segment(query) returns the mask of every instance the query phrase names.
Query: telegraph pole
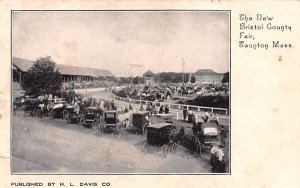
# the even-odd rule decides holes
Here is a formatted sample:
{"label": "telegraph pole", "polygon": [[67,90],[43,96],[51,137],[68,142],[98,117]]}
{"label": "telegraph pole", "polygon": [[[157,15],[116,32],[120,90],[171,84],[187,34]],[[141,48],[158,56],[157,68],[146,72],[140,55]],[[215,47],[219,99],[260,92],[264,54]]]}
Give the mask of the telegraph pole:
{"label": "telegraph pole", "polygon": [[182,80],[184,85],[185,81],[185,75],[186,67],[186,63],[184,62],[184,58],[182,58]]}

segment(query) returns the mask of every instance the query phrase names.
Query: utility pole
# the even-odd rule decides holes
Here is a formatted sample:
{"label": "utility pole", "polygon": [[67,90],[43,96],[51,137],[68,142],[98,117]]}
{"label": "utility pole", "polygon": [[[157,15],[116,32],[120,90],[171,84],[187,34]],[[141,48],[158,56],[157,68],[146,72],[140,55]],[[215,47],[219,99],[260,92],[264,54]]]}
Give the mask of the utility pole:
{"label": "utility pole", "polygon": [[186,67],[186,63],[184,62],[184,58],[182,58],[182,80],[184,85],[185,81],[185,75]]}

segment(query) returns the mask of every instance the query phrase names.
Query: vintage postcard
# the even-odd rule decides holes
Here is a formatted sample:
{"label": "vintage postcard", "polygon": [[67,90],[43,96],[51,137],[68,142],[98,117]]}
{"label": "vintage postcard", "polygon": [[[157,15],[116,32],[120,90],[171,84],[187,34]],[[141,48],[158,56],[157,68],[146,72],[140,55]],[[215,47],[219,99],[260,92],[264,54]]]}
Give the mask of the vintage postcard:
{"label": "vintage postcard", "polygon": [[4,1],[1,22],[1,44],[1,117],[1,180],[0,187],[139,187],[143,186],[168,187],[172,186],[189,187],[199,186],[210,187],[297,187],[297,172],[299,168],[297,156],[299,129],[296,120],[299,100],[300,86],[298,77],[300,68],[299,59],[299,1],[273,1],[257,2],[205,1],[201,3],[193,1],[163,2],[146,1],[136,2],[122,2],[78,1],[73,3],[60,1],[44,3],[31,1],[26,4]]}

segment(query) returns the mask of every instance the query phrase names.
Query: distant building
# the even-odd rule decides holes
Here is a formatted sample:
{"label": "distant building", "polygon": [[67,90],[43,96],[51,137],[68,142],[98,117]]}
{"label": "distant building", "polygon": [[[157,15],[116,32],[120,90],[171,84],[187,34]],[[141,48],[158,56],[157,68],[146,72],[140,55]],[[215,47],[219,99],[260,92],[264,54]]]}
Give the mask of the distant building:
{"label": "distant building", "polygon": [[[60,64],[56,64],[56,68],[58,69],[62,76],[64,82],[77,81],[75,82],[86,81],[94,81],[101,80],[101,78],[110,77],[114,77],[114,76],[110,71],[101,69],[91,68],[73,66]],[[13,81],[17,82],[21,82],[22,77],[24,73],[28,71],[32,66],[34,62],[29,60],[15,57],[13,57],[12,61]]]}
{"label": "distant building", "polygon": [[222,83],[222,78],[223,80],[224,74],[222,73],[217,73],[215,72],[211,69],[200,69],[194,73],[196,83],[210,84],[217,83]]}
{"label": "distant building", "polygon": [[143,74],[144,81],[146,84],[147,85],[155,83],[155,74],[151,71],[149,70]]}

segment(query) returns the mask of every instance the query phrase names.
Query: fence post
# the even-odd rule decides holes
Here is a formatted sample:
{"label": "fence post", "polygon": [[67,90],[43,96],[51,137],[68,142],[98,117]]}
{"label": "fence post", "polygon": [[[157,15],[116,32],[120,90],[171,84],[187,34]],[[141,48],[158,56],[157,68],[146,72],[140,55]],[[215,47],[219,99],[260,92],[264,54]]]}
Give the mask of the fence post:
{"label": "fence post", "polygon": [[179,111],[181,107],[179,104],[178,107]]}
{"label": "fence post", "polygon": [[199,106],[197,110],[200,111],[200,107]]}
{"label": "fence post", "polygon": [[211,108],[211,113],[213,113],[213,108]]}
{"label": "fence post", "polygon": [[177,111],[176,113],[176,120],[180,119],[179,118],[179,115]]}

